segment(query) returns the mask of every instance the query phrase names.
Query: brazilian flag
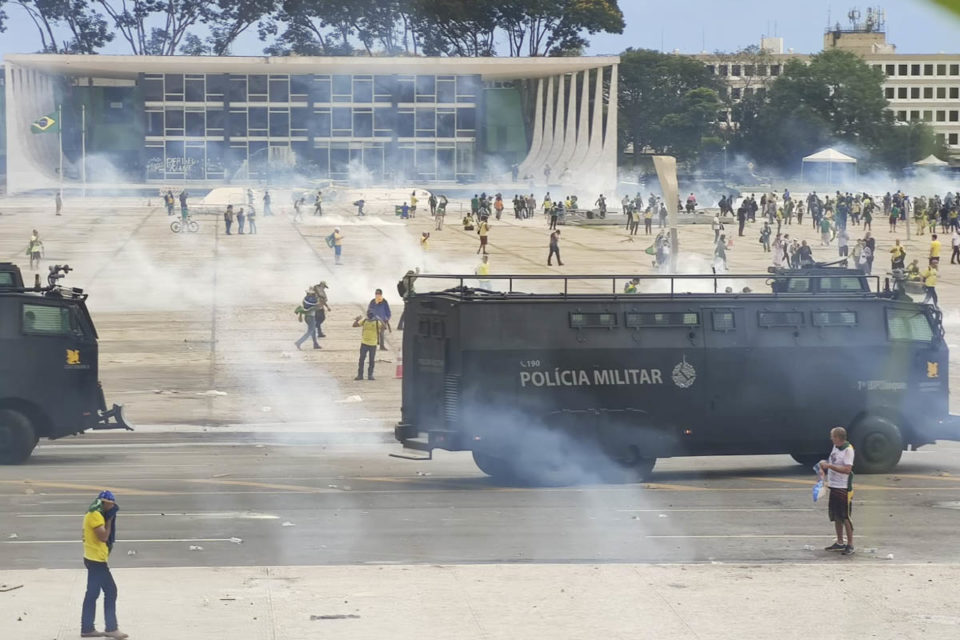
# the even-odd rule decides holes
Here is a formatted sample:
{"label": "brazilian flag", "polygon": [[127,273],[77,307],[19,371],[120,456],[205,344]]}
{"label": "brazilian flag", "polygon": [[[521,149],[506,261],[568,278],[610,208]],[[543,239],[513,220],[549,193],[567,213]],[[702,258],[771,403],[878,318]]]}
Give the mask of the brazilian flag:
{"label": "brazilian flag", "polygon": [[31,124],[31,132],[35,134],[57,132],[59,128],[59,125],[56,114],[49,114],[39,118]]}

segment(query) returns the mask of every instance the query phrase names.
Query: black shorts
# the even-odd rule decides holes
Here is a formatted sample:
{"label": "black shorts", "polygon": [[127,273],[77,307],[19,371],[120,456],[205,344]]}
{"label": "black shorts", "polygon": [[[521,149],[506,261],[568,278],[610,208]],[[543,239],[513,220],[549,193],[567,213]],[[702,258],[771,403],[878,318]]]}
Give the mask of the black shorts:
{"label": "black shorts", "polygon": [[830,487],[829,501],[828,508],[829,520],[832,522],[844,522],[849,520],[852,514],[852,492],[846,489],[839,489]]}

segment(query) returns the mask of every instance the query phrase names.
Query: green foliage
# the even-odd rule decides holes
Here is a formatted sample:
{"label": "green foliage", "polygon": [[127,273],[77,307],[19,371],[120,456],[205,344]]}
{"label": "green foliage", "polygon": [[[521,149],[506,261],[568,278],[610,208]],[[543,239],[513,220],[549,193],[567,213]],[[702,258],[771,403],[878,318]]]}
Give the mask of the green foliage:
{"label": "green foliage", "polygon": [[765,100],[756,96],[744,100],[734,108],[734,117],[740,124],[734,140],[735,148],[746,153],[761,163],[783,169],[796,169],[802,157],[833,144],[855,148],[862,167],[881,166],[896,170],[930,153],[934,134],[922,125],[899,126],[894,122],[882,89],[884,74],[850,52],[831,50],[812,57],[808,65],[794,59],[785,66],[783,72],[770,87]]}
{"label": "green foliage", "polygon": [[628,49],[621,56],[619,87],[619,120],[621,145],[632,143],[636,155],[647,150],[675,155],[682,161],[695,160],[702,148],[704,138],[716,138],[718,134],[717,115],[722,106],[719,96],[721,82],[697,59],[652,51]]}

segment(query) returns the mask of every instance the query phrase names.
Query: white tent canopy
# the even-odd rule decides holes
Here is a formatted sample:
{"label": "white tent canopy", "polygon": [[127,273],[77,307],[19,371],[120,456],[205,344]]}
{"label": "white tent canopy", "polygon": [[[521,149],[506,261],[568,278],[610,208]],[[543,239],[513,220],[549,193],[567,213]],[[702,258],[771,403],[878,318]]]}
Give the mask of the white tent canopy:
{"label": "white tent canopy", "polygon": [[949,165],[949,163],[940,159],[932,154],[927,157],[923,159],[913,163],[914,166],[927,167],[944,167]]}
{"label": "white tent canopy", "polygon": [[803,158],[801,164],[801,181],[803,178],[804,167],[806,163],[822,163],[827,164],[827,177],[828,183],[832,184],[833,171],[832,168],[834,164],[849,165],[857,165],[857,160],[832,148],[828,148]]}
{"label": "white tent canopy", "polygon": [[840,152],[832,148],[828,148],[821,151],[803,158],[803,162],[836,163],[857,163],[856,159]]}

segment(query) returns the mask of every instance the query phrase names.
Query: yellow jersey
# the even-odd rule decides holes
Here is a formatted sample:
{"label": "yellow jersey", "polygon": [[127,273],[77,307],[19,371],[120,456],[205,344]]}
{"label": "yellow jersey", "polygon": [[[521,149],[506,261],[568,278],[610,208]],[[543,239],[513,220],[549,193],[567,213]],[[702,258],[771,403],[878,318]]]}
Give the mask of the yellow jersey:
{"label": "yellow jersey", "polygon": [[377,346],[379,343],[379,321],[375,320],[370,320],[364,319],[361,324],[362,330],[362,344],[369,346]]}
{"label": "yellow jersey", "polygon": [[941,244],[939,240],[933,240],[930,244],[930,253],[929,257],[934,258],[939,258],[940,252]]}
{"label": "yellow jersey", "polygon": [[928,287],[935,287],[937,282],[937,270],[935,269],[929,268],[924,271],[922,275],[924,279],[924,285]]}
{"label": "yellow jersey", "polygon": [[490,272],[490,268],[488,263],[482,263],[476,267],[476,274],[482,276],[487,276]]}
{"label": "yellow jersey", "polygon": [[83,525],[83,538],[84,558],[93,561],[106,563],[109,555],[109,549],[106,543],[100,540],[95,531],[98,527],[105,525],[105,520],[103,514],[99,511],[93,511],[87,513],[84,518]]}

